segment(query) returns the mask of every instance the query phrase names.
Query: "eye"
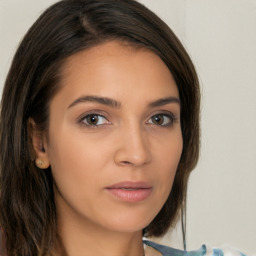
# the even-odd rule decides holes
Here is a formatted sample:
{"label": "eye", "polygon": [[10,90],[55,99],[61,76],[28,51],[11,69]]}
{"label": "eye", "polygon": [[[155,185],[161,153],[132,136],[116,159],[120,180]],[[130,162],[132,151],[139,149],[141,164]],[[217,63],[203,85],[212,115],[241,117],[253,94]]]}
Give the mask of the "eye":
{"label": "eye", "polygon": [[157,115],[153,115],[148,122],[149,124],[153,124],[161,126],[168,126],[172,125],[175,120],[174,116],[170,114],[155,114]]}
{"label": "eye", "polygon": [[81,119],[81,122],[85,124],[85,125],[92,126],[97,126],[107,124],[109,123],[107,119],[103,116],[98,114],[90,114],[88,115],[87,115]]}

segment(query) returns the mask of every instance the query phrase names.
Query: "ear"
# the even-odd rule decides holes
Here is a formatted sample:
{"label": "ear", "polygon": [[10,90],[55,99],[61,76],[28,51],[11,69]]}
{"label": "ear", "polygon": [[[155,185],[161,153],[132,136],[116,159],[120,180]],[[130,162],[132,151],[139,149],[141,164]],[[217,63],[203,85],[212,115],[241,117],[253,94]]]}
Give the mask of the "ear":
{"label": "ear", "polygon": [[37,167],[41,169],[45,169],[49,168],[50,164],[49,158],[47,152],[47,144],[45,132],[40,130],[37,126],[35,122],[32,118],[30,118],[28,123],[30,136],[32,144],[33,151],[35,156],[35,163]]}

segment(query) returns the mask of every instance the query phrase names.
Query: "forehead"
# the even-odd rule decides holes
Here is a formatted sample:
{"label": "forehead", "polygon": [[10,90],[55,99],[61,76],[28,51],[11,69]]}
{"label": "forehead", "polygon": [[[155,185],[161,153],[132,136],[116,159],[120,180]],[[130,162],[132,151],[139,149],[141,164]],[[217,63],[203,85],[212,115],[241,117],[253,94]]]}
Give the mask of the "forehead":
{"label": "forehead", "polygon": [[67,91],[70,96],[76,93],[104,94],[103,96],[110,97],[119,97],[124,94],[133,94],[133,96],[144,90],[144,94],[150,95],[159,94],[159,97],[163,97],[169,94],[176,94],[170,96],[178,96],[177,87],[171,73],[168,68],[158,55],[148,49],[131,45],[126,43],[115,41],[111,41],[93,47],[89,49],[79,52],[68,58],[63,65],[61,73],[61,86]]}

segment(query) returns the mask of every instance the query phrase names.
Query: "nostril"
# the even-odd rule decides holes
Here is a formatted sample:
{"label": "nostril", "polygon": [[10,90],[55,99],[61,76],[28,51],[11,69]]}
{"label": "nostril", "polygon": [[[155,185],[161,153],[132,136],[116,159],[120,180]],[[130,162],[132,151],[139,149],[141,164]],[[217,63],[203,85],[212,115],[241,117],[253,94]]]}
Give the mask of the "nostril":
{"label": "nostril", "polygon": [[122,161],[122,163],[126,165],[131,164],[129,161]]}

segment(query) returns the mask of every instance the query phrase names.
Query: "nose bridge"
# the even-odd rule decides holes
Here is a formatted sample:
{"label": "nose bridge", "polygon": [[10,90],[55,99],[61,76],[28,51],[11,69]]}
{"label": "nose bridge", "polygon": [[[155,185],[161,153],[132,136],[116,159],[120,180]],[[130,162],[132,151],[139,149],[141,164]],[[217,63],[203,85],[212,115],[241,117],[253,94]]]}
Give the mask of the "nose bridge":
{"label": "nose bridge", "polygon": [[136,166],[140,166],[145,164],[151,161],[151,154],[149,146],[149,142],[147,136],[146,131],[142,125],[138,122],[132,122],[130,121],[127,125],[123,125],[120,133],[119,140],[119,147],[116,153],[116,161],[120,164],[130,164]]}

